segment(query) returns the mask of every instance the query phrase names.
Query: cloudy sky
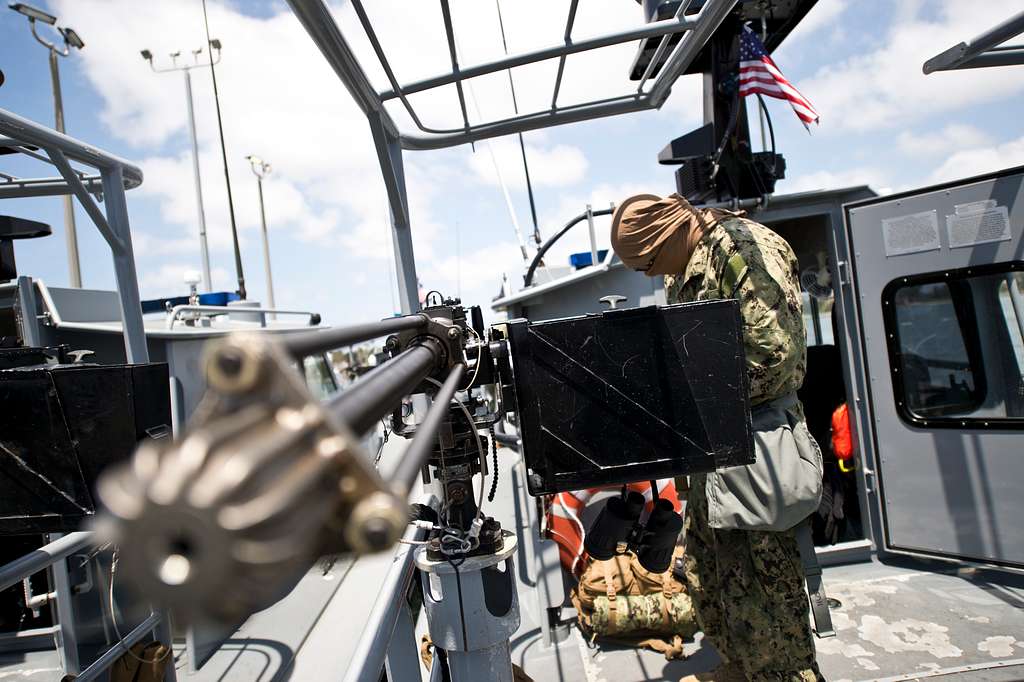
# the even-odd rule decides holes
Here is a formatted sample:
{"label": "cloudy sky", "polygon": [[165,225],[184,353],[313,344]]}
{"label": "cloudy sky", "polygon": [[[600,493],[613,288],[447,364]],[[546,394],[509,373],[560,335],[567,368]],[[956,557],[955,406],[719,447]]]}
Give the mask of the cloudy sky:
{"label": "cloudy sky", "polygon": [[[225,44],[218,74],[236,212],[250,297],[265,297],[255,180],[244,157],[258,153],[274,167],[265,189],[278,306],[319,311],[333,324],[385,316],[396,308],[383,186],[365,121],[283,0],[209,0],[211,34]],[[774,58],[822,114],[821,125],[808,136],[784,102],[769,101],[789,176],[777,189],[788,192],[868,184],[882,193],[1024,163],[1024,67],[921,75],[923,60],[1019,12],[1019,0],[821,0]],[[61,62],[68,133],[136,162],[145,172],[145,183],[127,195],[143,298],[184,293],[183,272],[199,267],[196,212],[181,74],[153,74],[138,52],[148,47],[162,67],[173,51],[189,52],[205,43],[200,0],[47,0],[40,3],[81,34],[87,47]],[[505,137],[486,144],[435,152],[405,153],[418,270],[423,284],[486,306],[497,290],[503,273],[518,281],[524,268],[497,175],[507,184],[519,223],[529,227],[530,216],[517,140]],[[697,126],[701,117],[698,81],[681,79],[663,110],[525,134],[542,235],[547,236],[590,203],[600,207],[636,192],[669,193],[673,188],[672,168],[656,165],[656,154],[668,140]],[[401,82],[445,72],[448,59],[439,4],[426,0],[373,0],[366,3]],[[197,69],[193,76],[204,192],[215,289],[234,289],[234,265],[209,70]],[[0,68],[7,78],[0,90],[0,107],[49,125],[53,118],[45,50],[33,42],[23,17],[4,10],[0,14]],[[60,286],[68,282],[60,200],[56,199],[6,201],[1,212],[49,221],[55,235],[17,246],[19,270]],[[634,45],[568,58],[561,103],[623,93]],[[510,52],[558,43],[569,0],[505,0],[502,5]],[[464,65],[503,55],[494,2],[452,0],[453,19]],[[580,4],[575,36],[596,35],[643,21],[633,0],[588,0]],[[95,289],[114,286],[108,251],[80,208],[78,214],[84,284]],[[506,74],[477,78],[468,94],[471,120],[512,114]],[[555,62],[514,70],[520,111],[546,107],[555,73]],[[460,111],[454,89],[412,97],[427,125],[457,127]],[[354,46],[377,86],[386,83],[364,42],[353,37]],[[331,5],[346,35],[357,36],[354,13],[346,2]],[[584,232],[556,251],[555,262],[585,247]],[[28,175],[44,170],[4,158],[0,169]]]}

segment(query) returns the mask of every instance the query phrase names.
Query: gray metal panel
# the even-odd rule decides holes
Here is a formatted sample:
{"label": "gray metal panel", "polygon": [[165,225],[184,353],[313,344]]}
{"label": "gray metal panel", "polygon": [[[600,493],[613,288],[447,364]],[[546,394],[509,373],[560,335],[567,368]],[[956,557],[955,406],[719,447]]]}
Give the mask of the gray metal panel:
{"label": "gray metal panel", "polygon": [[56,310],[57,318],[64,322],[107,322],[120,319],[119,297],[116,291],[58,287],[48,287],[50,298]]}
{"label": "gray metal panel", "polygon": [[[861,325],[862,341],[874,433],[886,545],[891,549],[1024,565],[1024,495],[1024,466],[1019,430],[924,428],[909,425],[897,415],[883,320],[882,291],[886,285],[899,277],[1021,259],[1024,248],[1024,183],[1020,169],[999,176],[965,181],[960,185],[949,185],[846,207]],[[955,213],[955,205],[992,199],[1009,210],[1012,240],[950,249],[944,216]],[[938,219],[941,249],[886,257],[881,220],[934,210]]]}
{"label": "gray metal panel", "polygon": [[509,318],[522,317],[535,321],[561,318],[606,310],[607,306],[599,301],[601,297],[612,295],[626,296],[627,300],[619,307],[638,307],[665,303],[662,277],[651,278],[623,267],[614,267],[597,276],[574,282],[523,301],[509,309]]}

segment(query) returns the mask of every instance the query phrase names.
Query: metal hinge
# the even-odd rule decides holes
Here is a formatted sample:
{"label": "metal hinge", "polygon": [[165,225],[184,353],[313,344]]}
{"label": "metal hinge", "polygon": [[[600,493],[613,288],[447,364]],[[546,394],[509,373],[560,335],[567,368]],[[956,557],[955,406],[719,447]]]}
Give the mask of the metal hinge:
{"label": "metal hinge", "polygon": [[875,482],[875,471],[870,468],[864,467],[863,472],[865,479],[865,491],[868,495],[874,493],[876,489]]}
{"label": "metal hinge", "polygon": [[840,285],[850,285],[850,280],[849,265],[847,261],[843,260],[837,261],[838,278]]}

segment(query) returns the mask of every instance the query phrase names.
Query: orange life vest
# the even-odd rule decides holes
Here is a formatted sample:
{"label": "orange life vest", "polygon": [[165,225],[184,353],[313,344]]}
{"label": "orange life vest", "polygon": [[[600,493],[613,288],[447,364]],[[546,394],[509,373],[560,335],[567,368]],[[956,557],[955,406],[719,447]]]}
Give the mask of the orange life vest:
{"label": "orange life vest", "polygon": [[[621,486],[608,486],[560,493],[547,497],[547,535],[559,545],[560,559],[563,567],[573,575],[578,577],[587,564],[583,543],[585,531],[581,519],[583,510],[594,495],[603,490],[617,489]],[[674,479],[657,480],[659,498],[668,499],[678,513],[681,509],[681,504],[675,486]],[[647,500],[645,514],[649,513],[653,507],[653,497],[650,482],[631,483],[627,486],[629,490],[641,493]]]}
{"label": "orange life vest", "polygon": [[832,426],[831,436],[833,452],[838,460],[845,461],[852,459],[853,453],[853,448],[848,409],[847,403],[843,403],[833,413],[831,422]]}

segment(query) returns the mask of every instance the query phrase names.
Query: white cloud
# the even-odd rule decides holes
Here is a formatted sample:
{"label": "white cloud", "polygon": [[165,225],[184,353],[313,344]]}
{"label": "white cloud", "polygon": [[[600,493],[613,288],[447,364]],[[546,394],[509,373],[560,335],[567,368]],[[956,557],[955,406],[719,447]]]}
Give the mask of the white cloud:
{"label": "white cloud", "polygon": [[[273,249],[339,248],[353,256],[379,262],[390,257],[390,234],[380,172],[366,120],[295,17],[283,6],[275,15],[259,18],[243,15],[244,6],[214,0],[208,4],[211,33],[225,45],[217,71],[239,237],[246,252],[258,248],[259,217],[255,180],[244,157],[254,152],[273,164],[274,173],[263,183]],[[91,40],[81,55],[85,74],[104,102],[100,116],[116,137],[142,151],[145,182],[128,200],[156,201],[162,226],[133,222],[138,257],[199,261],[197,213],[191,159],[187,147],[184,93],[179,73],[154,74],[136,50],[151,49],[158,67],[170,65],[169,53],[205,44],[200,6],[168,0],[147,2],[143,11],[135,0],[57,0],[55,9]],[[497,183],[489,156],[480,145],[474,155],[468,147],[446,153],[405,154],[405,168],[417,261],[421,270],[439,272],[448,255],[434,245],[448,227],[437,215],[453,189]],[[368,6],[400,81],[407,82],[450,69],[438,5],[393,0]],[[225,259],[231,248],[231,229],[209,69],[201,67],[192,71],[208,240],[212,252]],[[631,44],[592,55],[569,57],[559,102],[563,104],[628,91],[627,69],[637,45]],[[531,177],[536,187],[573,187],[587,179],[588,162],[583,150],[536,131],[527,135]],[[510,53],[560,42],[567,1],[554,8],[548,0],[502,4]],[[462,63],[477,63],[503,57],[494,4],[463,2],[453,9]],[[514,114],[506,72],[476,79],[466,90],[471,121],[504,117]],[[639,6],[615,2],[603,7],[580,6],[574,35],[583,38],[643,23]],[[548,108],[556,63],[514,70],[520,112]],[[426,124],[459,128],[462,121],[454,88],[412,97]],[[375,83],[384,88],[386,80],[362,34],[350,3],[337,3],[333,12]],[[509,189],[519,192],[525,185],[517,139],[513,137],[492,141]],[[676,89],[688,94],[700,81],[690,78]],[[413,129],[407,115],[395,116],[405,131]]]}
{"label": "white cloud", "polygon": [[821,113],[822,131],[869,130],[898,125],[1004,97],[1024,90],[1024,73],[1008,69],[986,69],[939,73],[925,76],[922,71],[922,64],[932,56],[1001,22],[1020,9],[1019,0],[992,0],[980,3],[965,3],[958,0],[946,0],[924,3],[914,0],[903,0],[895,6],[895,16],[885,29],[881,47],[870,48],[876,37],[867,33],[861,37],[862,44],[869,49],[842,62],[824,65],[812,78],[803,79],[797,84]]}
{"label": "white cloud", "polygon": [[833,25],[848,7],[848,0],[819,0],[787,38],[786,43],[807,37],[823,28]]}
{"label": "white cloud", "polygon": [[[573,185],[581,181],[587,172],[587,161],[582,151],[574,146],[558,144],[545,149],[532,144],[526,144],[526,152],[531,182],[534,187]],[[499,185],[499,168],[500,178],[510,189],[524,189],[526,184],[521,151],[517,137],[513,136],[479,143],[477,152],[470,157],[470,165],[482,180],[493,185]]]}
{"label": "white cloud", "polygon": [[954,153],[932,172],[929,179],[931,184],[959,178],[965,178],[1024,164],[1024,136],[1001,144],[958,151]]}
{"label": "white cloud", "polygon": [[[197,270],[195,264],[179,261],[165,263],[154,269],[139,272],[139,280],[140,294],[143,299],[167,296],[187,290],[184,284],[184,277],[187,272]],[[230,290],[234,288],[233,278],[225,268],[216,267],[211,269],[211,276],[213,280],[213,291],[219,291]]]}
{"label": "white cloud", "polygon": [[882,193],[882,189],[887,187],[890,182],[885,172],[873,167],[857,167],[839,171],[833,171],[823,170],[800,174],[794,177],[785,179],[778,184],[777,191],[781,194],[787,194],[821,190],[837,189],[863,185],[868,185],[877,192]]}
{"label": "white cloud", "polygon": [[897,141],[900,150],[915,157],[948,155],[960,150],[992,145],[992,139],[989,134],[973,126],[954,123],[946,126],[941,130],[925,133],[906,131],[900,134]]}
{"label": "white cloud", "polygon": [[489,303],[498,293],[502,273],[507,274],[513,281],[518,277],[522,267],[521,253],[517,244],[510,241],[503,241],[488,245],[464,254],[447,256],[431,263],[420,275],[425,289],[436,289],[454,295],[458,292],[467,303],[480,305],[489,313]]}

